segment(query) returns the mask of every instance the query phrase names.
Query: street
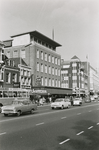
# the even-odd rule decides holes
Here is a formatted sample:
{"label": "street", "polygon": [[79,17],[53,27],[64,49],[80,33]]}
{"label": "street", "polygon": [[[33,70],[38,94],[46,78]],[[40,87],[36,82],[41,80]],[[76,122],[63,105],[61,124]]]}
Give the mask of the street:
{"label": "street", "polygon": [[0,116],[0,150],[89,150],[87,149],[94,150],[98,150],[99,148],[99,103],[97,102],[93,102],[91,103],[84,104],[81,106],[75,106],[68,109],[60,110],[59,109],[55,110],[51,110],[50,106],[44,106],[38,107],[38,109],[33,115],[27,114],[23,115],[19,117],[14,116],[4,117],[1,113]]}

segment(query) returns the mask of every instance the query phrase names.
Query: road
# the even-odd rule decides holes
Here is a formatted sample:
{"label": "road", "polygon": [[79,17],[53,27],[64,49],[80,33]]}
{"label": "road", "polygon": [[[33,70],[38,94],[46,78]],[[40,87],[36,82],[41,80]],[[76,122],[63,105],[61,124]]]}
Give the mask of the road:
{"label": "road", "polygon": [[37,113],[36,111],[33,115],[27,114],[23,115],[19,117],[12,116],[8,117],[3,117],[2,113],[1,115],[0,113],[0,150],[86,150],[90,149],[91,150],[99,150],[99,103],[97,102],[95,103],[83,104],[82,106],[72,107],[68,109],[60,110],[52,110],[51,111],[50,106],[39,107]]}

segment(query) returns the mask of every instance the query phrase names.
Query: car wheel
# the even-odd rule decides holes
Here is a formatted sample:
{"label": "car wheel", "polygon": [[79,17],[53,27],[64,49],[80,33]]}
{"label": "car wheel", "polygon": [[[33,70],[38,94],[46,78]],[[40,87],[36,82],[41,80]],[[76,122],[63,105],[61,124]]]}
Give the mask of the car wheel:
{"label": "car wheel", "polygon": [[8,116],[8,114],[4,114],[4,116]]}
{"label": "car wheel", "polygon": [[32,115],[34,113],[34,109],[31,109],[30,113],[31,112]]}
{"label": "car wheel", "polygon": [[54,109],[54,107],[51,108]]}
{"label": "car wheel", "polygon": [[64,109],[64,106],[62,104],[61,109]]}
{"label": "car wheel", "polygon": [[17,114],[17,116],[20,116],[21,115],[21,111],[18,111]]}

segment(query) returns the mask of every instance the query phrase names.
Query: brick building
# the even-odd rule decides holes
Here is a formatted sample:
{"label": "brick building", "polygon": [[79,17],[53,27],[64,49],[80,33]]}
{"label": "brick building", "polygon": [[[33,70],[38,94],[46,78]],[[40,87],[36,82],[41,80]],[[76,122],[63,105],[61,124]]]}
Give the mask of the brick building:
{"label": "brick building", "polygon": [[6,44],[5,49],[5,53],[8,58],[15,58],[20,57],[25,61],[27,65],[31,67],[32,71],[32,86],[35,86],[36,84],[37,78],[40,78],[41,80],[41,85],[44,86],[61,87],[61,73],[60,75],[61,69],[61,57],[58,53],[57,55],[56,48],[62,45],[60,45],[60,44],[42,34],[37,31],[31,31],[33,32],[29,32],[11,36],[12,39],[8,41],[4,41]]}

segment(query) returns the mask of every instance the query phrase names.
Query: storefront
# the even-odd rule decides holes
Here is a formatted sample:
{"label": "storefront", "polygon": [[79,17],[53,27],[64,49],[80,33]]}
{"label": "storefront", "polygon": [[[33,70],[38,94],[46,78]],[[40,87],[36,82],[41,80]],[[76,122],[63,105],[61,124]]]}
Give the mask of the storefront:
{"label": "storefront", "polygon": [[67,88],[63,88],[51,87],[33,87],[33,89],[31,91],[31,95],[38,95],[36,94],[44,96],[49,96],[54,95],[52,96],[56,95],[60,97],[61,96],[68,96],[72,95],[72,89]]}

